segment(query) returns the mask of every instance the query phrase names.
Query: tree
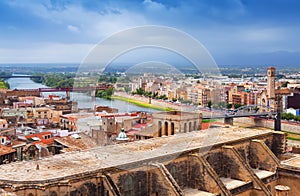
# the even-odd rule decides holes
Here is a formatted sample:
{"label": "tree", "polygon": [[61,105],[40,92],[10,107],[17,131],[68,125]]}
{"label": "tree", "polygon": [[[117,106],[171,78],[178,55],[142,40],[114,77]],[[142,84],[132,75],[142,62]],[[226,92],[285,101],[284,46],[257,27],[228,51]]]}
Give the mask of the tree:
{"label": "tree", "polygon": [[289,120],[295,119],[295,116],[291,113],[283,113],[281,116],[282,119]]}
{"label": "tree", "polygon": [[226,107],[226,103],[224,102],[219,102],[218,105],[219,108],[225,108]]}
{"label": "tree", "polygon": [[144,94],[144,90],[142,88],[138,88],[137,90],[136,88],[136,94],[141,95],[142,95]]}
{"label": "tree", "polygon": [[125,92],[128,93],[132,90],[131,89],[129,86],[125,86],[124,89]]}
{"label": "tree", "polygon": [[158,96],[158,92],[154,92],[152,95],[152,98],[156,99]]}
{"label": "tree", "polygon": [[234,106],[235,109],[239,108],[243,105],[236,103],[235,103]]}
{"label": "tree", "polygon": [[99,90],[96,92],[96,96],[101,98],[110,99],[111,99],[111,97],[113,93],[113,87],[109,87],[108,89],[104,90]]}
{"label": "tree", "polygon": [[210,101],[208,101],[208,108],[212,109],[211,108],[212,106],[212,102]]}
{"label": "tree", "polygon": [[232,108],[232,104],[228,103],[227,102],[226,107],[227,109],[231,109]]}
{"label": "tree", "polygon": [[289,81],[285,81],[282,85],[282,87],[287,87],[287,86],[289,83]]}

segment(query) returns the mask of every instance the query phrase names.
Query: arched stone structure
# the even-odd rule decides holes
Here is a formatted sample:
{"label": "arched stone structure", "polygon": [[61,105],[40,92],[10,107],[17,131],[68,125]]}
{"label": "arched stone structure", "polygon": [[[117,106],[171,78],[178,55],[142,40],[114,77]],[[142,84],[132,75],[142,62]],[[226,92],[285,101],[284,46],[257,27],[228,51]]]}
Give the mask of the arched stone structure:
{"label": "arched stone structure", "polygon": [[161,137],[162,135],[162,123],[160,120],[158,123],[158,137]]}
{"label": "arched stone structure", "polygon": [[171,122],[171,135],[174,135],[175,133],[175,127],[174,122]]}
{"label": "arched stone structure", "polygon": [[39,151],[37,147],[35,147],[37,146],[33,144],[29,144],[25,146],[23,150],[23,154],[22,152],[24,159],[25,160],[34,160],[38,159],[39,153]]}
{"label": "arched stone structure", "polygon": [[169,126],[167,121],[165,121],[164,124],[163,128],[164,132],[164,134],[162,134],[168,136],[168,132]]}
{"label": "arched stone structure", "polygon": [[153,114],[153,124],[158,127],[158,131],[157,135],[158,137],[165,136],[169,136],[174,135],[178,133],[183,133],[190,132],[196,130],[200,130],[201,126],[202,118],[202,114],[189,112],[173,111],[169,111],[171,112],[162,112]]}

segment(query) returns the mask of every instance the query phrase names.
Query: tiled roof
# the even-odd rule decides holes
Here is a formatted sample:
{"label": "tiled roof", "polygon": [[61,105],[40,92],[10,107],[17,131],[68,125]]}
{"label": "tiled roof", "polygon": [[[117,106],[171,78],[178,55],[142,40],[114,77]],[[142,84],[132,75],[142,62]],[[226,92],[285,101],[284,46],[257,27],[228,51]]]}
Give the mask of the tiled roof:
{"label": "tiled roof", "polygon": [[52,135],[52,133],[50,132],[40,132],[42,133],[38,133],[25,136],[26,139],[30,139],[36,137],[40,139],[40,141],[33,142],[33,144],[37,144],[41,142],[44,144],[52,144],[54,142],[54,138],[52,137],[48,139],[44,139],[43,136],[46,135]]}
{"label": "tiled roof", "polygon": [[26,139],[31,139],[29,138],[37,137],[41,139],[43,139],[43,137],[41,136],[52,134],[51,132],[40,132],[42,133],[38,133],[25,136]]}
{"label": "tiled roof", "polygon": [[15,150],[10,147],[5,146],[1,145],[0,146],[0,156],[12,153],[16,151],[17,150]]}
{"label": "tiled roof", "polygon": [[83,150],[95,147],[97,146],[96,142],[90,138],[90,137],[83,134],[78,134],[82,137],[79,139],[77,139],[71,136],[64,137],[58,138],[55,139],[55,141],[61,144],[70,148],[70,149],[66,151],[79,150]]}

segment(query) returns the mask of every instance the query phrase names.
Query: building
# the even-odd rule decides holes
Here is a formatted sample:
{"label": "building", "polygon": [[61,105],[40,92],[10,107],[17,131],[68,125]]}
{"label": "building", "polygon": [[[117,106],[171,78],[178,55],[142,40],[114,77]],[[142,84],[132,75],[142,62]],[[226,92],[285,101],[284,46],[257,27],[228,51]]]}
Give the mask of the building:
{"label": "building", "polygon": [[0,131],[8,128],[8,124],[6,119],[0,119]]}
{"label": "building", "polygon": [[45,103],[53,108],[53,110],[60,111],[63,113],[61,114],[70,114],[72,112],[78,112],[78,103],[75,101],[70,101],[66,99],[59,97],[51,95],[50,94],[49,99],[45,99]]}
{"label": "building", "polygon": [[6,191],[25,196],[40,195],[146,195],[154,196],[161,195],[177,196],[184,195],[190,196],[195,195],[232,195],[241,196],[250,195],[269,196],[281,193],[285,195],[294,196],[300,195],[300,191],[297,187],[300,179],[300,167],[299,162],[300,156],[285,155],[286,141],[285,133],[266,130],[242,129],[221,127],[217,127],[208,131],[197,131],[180,134],[170,137],[163,137],[140,141],[106,146],[79,152],[67,153],[35,161],[13,163],[0,166],[2,173],[0,177],[0,187]]}
{"label": "building", "polygon": [[118,113],[118,109],[116,108],[112,108],[108,106],[104,106],[100,105],[102,106],[95,106],[95,111],[98,112],[104,112],[104,111],[108,113]]}
{"label": "building", "polygon": [[25,110],[25,108],[13,109],[3,108],[1,112],[1,114],[2,118],[7,120],[9,122],[14,123],[19,122],[27,118],[26,108]]}
{"label": "building", "polygon": [[92,113],[78,113],[76,114],[69,114],[61,115],[60,118],[60,128],[62,129],[66,129],[70,131],[70,132],[74,132],[78,131],[78,123],[79,119],[82,119],[94,116],[94,114]]}
{"label": "building", "polygon": [[84,134],[75,134],[68,136],[59,138],[55,138],[54,141],[56,148],[56,154],[61,153],[75,151],[79,151],[97,147],[98,146],[95,140]]}
{"label": "building", "polygon": [[[11,162],[15,161],[17,156],[16,152],[17,151],[11,148],[12,147],[5,146],[1,144],[0,145],[0,165],[3,164],[11,163]],[[3,139],[1,138],[0,138],[1,140]],[[1,179],[0,181],[1,183]]]}
{"label": "building", "polygon": [[201,128],[202,115],[199,113],[184,112],[178,111],[171,111],[169,112],[161,112],[155,113],[152,115],[153,121],[154,126],[157,128],[156,133],[153,137],[157,137],[173,135],[180,133],[184,133],[194,131],[202,129]]}

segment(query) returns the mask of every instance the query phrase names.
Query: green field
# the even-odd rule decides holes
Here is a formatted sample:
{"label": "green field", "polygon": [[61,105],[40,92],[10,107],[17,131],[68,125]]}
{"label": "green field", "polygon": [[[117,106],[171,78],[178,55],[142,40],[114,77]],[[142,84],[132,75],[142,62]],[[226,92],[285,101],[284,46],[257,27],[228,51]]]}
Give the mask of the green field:
{"label": "green field", "polygon": [[129,98],[122,97],[118,96],[113,96],[110,98],[119,100],[134,104],[135,105],[146,108],[150,108],[162,111],[170,111],[174,110],[174,109],[167,107],[164,108],[157,106],[144,102],[139,101]]}
{"label": "green field", "polygon": [[300,141],[300,134],[291,132],[289,132],[283,131],[286,132],[288,134],[287,137],[288,140]]}

